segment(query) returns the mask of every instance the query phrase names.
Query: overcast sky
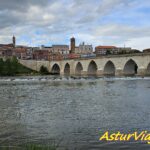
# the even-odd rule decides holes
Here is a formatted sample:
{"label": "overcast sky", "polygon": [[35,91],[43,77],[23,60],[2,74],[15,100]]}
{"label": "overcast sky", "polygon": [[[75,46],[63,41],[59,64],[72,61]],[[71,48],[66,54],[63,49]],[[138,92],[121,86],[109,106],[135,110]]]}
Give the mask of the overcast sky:
{"label": "overcast sky", "polygon": [[0,0],[0,43],[10,43],[12,35],[14,34],[17,40],[17,44],[37,46],[41,45],[62,44],[69,44],[69,39],[73,36],[76,38],[77,44],[84,41],[89,44],[93,44],[93,46],[100,45],[130,46],[141,50],[150,47],[150,0]]}

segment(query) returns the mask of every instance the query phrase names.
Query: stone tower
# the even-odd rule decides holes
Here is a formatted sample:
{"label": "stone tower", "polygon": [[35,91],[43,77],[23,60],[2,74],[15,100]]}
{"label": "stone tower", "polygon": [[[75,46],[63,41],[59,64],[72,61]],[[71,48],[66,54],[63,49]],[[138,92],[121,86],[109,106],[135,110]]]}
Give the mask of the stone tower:
{"label": "stone tower", "polygon": [[15,48],[16,44],[16,39],[14,35],[12,38],[13,45]]}
{"label": "stone tower", "polygon": [[73,36],[70,40],[70,45],[71,49],[70,53],[75,53],[75,38]]}

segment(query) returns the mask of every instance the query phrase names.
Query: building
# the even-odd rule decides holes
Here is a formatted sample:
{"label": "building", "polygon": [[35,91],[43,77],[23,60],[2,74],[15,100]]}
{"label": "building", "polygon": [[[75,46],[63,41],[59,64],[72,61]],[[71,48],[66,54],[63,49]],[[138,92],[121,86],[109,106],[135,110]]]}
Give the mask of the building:
{"label": "building", "polygon": [[75,47],[76,49],[75,44],[75,38],[73,36],[70,40],[70,53],[75,53]]}
{"label": "building", "polygon": [[0,44],[0,57],[11,57],[13,55],[13,51],[14,49],[13,44]]}
{"label": "building", "polygon": [[109,46],[99,46],[95,47],[95,54],[98,55],[102,55],[117,54],[125,54],[134,53],[134,52],[131,47],[123,47]]}
{"label": "building", "polygon": [[79,46],[76,46],[75,49],[74,53],[77,54],[79,54],[80,53]]}
{"label": "building", "polygon": [[145,50],[144,48],[143,53],[150,53],[150,48],[146,49]]}
{"label": "building", "polygon": [[0,44],[0,48],[13,48],[13,44],[11,43],[9,44]]}
{"label": "building", "polygon": [[0,57],[10,57],[14,56],[14,54],[16,43],[16,39],[14,35],[12,38],[12,43],[8,44],[0,44]]}
{"label": "building", "polygon": [[78,46],[80,47],[75,47],[75,53],[78,54],[88,54],[93,53],[93,49],[92,45],[86,45],[83,41],[83,43]]}
{"label": "building", "polygon": [[48,58],[49,61],[55,61],[53,60],[58,61],[63,59],[63,55],[59,53],[49,53]]}
{"label": "building", "polygon": [[69,54],[69,46],[67,45],[52,45],[52,46],[49,51],[52,53],[58,53],[63,55],[64,54]]}
{"label": "building", "polygon": [[118,47],[112,46],[96,46],[95,49],[95,54],[98,55],[104,55],[111,54],[118,49],[116,48]]}
{"label": "building", "polygon": [[13,56],[15,56],[19,59],[27,59],[27,47],[21,46],[17,46],[19,47],[15,47],[13,51]]}
{"label": "building", "polygon": [[114,54],[125,54],[134,53],[134,52],[131,47],[117,47],[116,52],[115,50]]}
{"label": "building", "polygon": [[70,53],[81,54],[86,54],[93,53],[93,49],[92,45],[85,44],[84,42],[82,43],[78,46],[77,47],[75,43],[75,39],[73,36],[70,40]]}
{"label": "building", "polygon": [[16,37],[14,35],[12,38],[13,45],[15,48],[16,44]]}
{"label": "building", "polygon": [[61,56],[63,55],[69,54],[69,46],[67,45],[52,45],[51,47],[42,45],[41,47],[36,47],[32,48],[32,54],[33,52],[32,57],[32,58],[38,60],[60,60],[64,57]]}
{"label": "building", "polygon": [[34,50],[33,53],[33,59],[38,60],[48,60],[49,52],[48,50]]}
{"label": "building", "polygon": [[11,57],[13,53],[13,50],[11,49],[0,49],[0,57]]}
{"label": "building", "polygon": [[27,58],[25,59],[33,59],[33,48],[31,47],[27,47]]}
{"label": "building", "polygon": [[52,46],[48,46],[40,45],[42,46],[38,49],[47,50],[50,52],[52,52]]}

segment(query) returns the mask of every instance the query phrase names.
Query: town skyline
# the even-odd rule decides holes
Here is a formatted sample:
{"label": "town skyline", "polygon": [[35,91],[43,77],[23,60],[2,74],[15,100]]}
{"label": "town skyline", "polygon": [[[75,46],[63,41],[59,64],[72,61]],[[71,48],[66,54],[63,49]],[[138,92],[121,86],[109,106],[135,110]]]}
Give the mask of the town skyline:
{"label": "town skyline", "polygon": [[78,46],[86,44],[86,45],[90,45],[94,48],[93,49],[99,46],[106,47],[117,47],[128,48],[132,48],[136,50],[138,50],[142,52],[143,50],[150,49],[149,47],[145,47],[145,49],[137,49],[131,46],[132,47],[130,47],[126,45],[125,44],[120,46],[107,44],[108,45],[101,45],[103,44],[95,45],[91,44],[93,43],[88,43],[85,41],[80,41],[73,36],[69,38],[67,43],[59,43],[59,41],[56,43],[52,43],[45,45],[44,44],[38,45],[39,44],[35,45],[27,45],[19,44],[19,42],[17,42],[17,39],[15,35],[12,35],[14,36],[10,36],[9,39],[11,40],[6,43],[2,43],[0,40],[0,45],[8,45],[8,46],[12,44],[13,44],[13,40],[14,40],[13,38],[15,38],[15,43],[16,47],[18,46],[21,47],[19,46],[24,47],[34,47],[32,48],[36,47],[35,48],[37,47],[42,49],[42,47],[49,47],[58,46],[56,45],[61,46],[68,46],[69,48],[69,50],[71,50],[70,41],[71,38],[75,38],[76,42],[75,44],[77,44],[74,46],[78,47]]}
{"label": "town skyline", "polygon": [[36,1],[32,0],[27,0],[23,2],[4,0],[6,1],[1,2],[0,11],[1,20],[0,23],[0,43],[9,43],[13,34],[17,37],[17,45],[23,45],[34,46],[60,44],[65,44],[69,45],[69,40],[72,36],[76,38],[77,45],[84,41],[85,43],[92,44],[94,47],[98,45],[112,45],[122,47],[125,45],[127,47],[132,47],[136,49],[142,50],[149,47],[150,33],[150,23],[149,19],[150,15],[149,11],[150,5],[150,1],[146,0],[145,1],[139,0],[125,0],[127,1],[121,0],[91,0],[73,0],[69,1],[63,0],[40,0]]}

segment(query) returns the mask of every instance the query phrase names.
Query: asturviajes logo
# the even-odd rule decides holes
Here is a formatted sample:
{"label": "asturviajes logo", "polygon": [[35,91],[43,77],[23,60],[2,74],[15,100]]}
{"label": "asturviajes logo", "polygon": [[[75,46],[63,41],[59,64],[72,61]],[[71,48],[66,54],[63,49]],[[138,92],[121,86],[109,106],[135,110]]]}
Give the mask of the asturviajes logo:
{"label": "asturviajes logo", "polygon": [[137,132],[129,133],[122,133],[119,131],[115,133],[109,133],[109,131],[107,131],[101,136],[100,136],[99,140],[102,141],[120,141],[120,142],[133,140],[137,141],[141,141],[146,142],[149,144],[150,144],[150,132],[146,131]]}

